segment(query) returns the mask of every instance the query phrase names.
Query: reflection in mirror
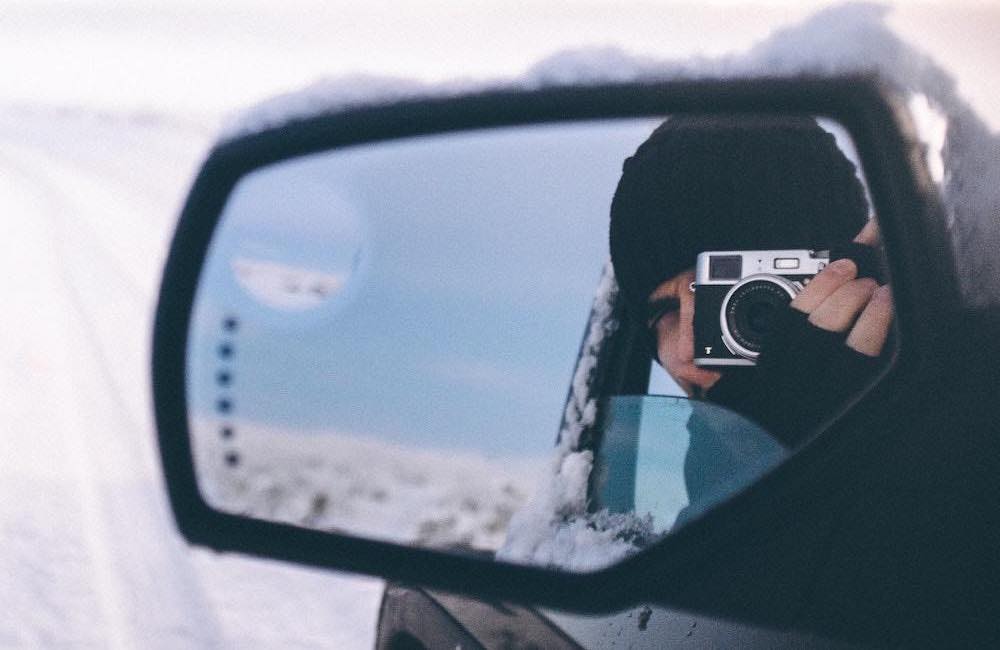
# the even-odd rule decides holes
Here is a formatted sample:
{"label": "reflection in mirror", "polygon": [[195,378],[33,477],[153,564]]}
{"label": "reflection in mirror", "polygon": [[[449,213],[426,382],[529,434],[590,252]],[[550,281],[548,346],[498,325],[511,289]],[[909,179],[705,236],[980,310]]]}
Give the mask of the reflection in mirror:
{"label": "reflection in mirror", "polygon": [[652,355],[682,391],[736,411],[762,425],[786,446],[795,446],[880,373],[891,354],[892,304],[875,221],[856,153],[846,133],[827,120],[787,116],[685,116],[666,121],[627,161],[611,209],[610,247],[615,273],[625,303],[645,328]]}
{"label": "reflection in mirror", "polygon": [[[274,164],[241,178],[224,208],[200,278],[186,351],[189,422],[200,489],[210,505],[223,511],[373,539],[492,555],[504,560],[590,571],[638,550],[747,487],[791,453],[829,409],[861,388],[885,359],[892,311],[858,275],[881,269],[875,228],[864,231],[871,258],[847,245],[871,214],[856,153],[845,131],[826,119],[759,117],[747,118],[654,118],[539,125],[444,134],[334,150]],[[841,255],[858,260],[848,274],[822,273]],[[849,370],[858,381],[835,389],[825,377],[847,377]],[[804,317],[791,325],[781,316],[793,308]],[[829,394],[823,400],[804,388],[812,384]],[[613,268],[608,262],[609,214]]]}

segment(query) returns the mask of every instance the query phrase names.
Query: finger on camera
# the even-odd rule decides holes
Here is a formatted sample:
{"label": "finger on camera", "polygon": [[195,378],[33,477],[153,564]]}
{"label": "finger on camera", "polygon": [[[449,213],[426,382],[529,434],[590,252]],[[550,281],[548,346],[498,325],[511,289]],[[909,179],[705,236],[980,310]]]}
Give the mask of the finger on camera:
{"label": "finger on camera", "polygon": [[870,301],[878,285],[876,281],[870,278],[863,278],[849,281],[834,292],[809,314],[809,322],[822,329],[837,332],[846,332],[855,322],[862,311]]}
{"label": "finger on camera", "polygon": [[857,266],[851,259],[841,259],[832,263],[815,276],[791,302],[790,306],[808,315],[845,284],[855,279],[857,275]]}
{"label": "finger on camera", "polygon": [[873,219],[870,219],[862,230],[858,234],[853,241],[857,243],[875,247],[879,246],[881,242],[880,233],[877,222]]}
{"label": "finger on camera", "polygon": [[887,339],[894,315],[891,290],[887,284],[877,289],[857,320],[846,340],[846,344],[851,348],[862,354],[873,357],[880,355]]}

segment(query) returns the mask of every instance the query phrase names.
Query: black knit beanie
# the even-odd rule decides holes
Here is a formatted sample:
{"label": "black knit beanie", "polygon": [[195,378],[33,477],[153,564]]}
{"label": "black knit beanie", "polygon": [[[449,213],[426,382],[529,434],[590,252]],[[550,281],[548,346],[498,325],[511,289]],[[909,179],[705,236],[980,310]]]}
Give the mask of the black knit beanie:
{"label": "black knit beanie", "polygon": [[834,137],[809,117],[779,116],[677,116],[666,121],[627,159],[611,207],[610,238],[611,257],[620,289],[632,310],[644,310],[649,294],[664,281],[693,266],[698,253],[709,250],[803,249],[821,250],[851,240],[864,225],[870,211],[854,166],[837,147]]}

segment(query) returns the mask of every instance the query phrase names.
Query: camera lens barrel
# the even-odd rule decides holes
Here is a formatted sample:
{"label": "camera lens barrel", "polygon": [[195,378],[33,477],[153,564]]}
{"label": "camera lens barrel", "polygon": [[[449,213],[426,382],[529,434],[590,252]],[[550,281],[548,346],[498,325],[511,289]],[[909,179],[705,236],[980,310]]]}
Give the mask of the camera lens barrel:
{"label": "camera lens barrel", "polygon": [[723,299],[720,311],[720,324],[723,341],[732,354],[754,361],[759,356],[762,342],[769,333],[776,313],[787,305],[800,291],[800,285],[781,276],[766,274],[755,274],[746,277],[732,287]]}

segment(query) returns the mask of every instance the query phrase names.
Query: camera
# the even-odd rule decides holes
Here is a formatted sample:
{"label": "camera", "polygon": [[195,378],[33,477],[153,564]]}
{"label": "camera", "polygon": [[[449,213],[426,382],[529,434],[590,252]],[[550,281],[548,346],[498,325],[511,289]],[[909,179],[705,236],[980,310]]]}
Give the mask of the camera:
{"label": "camera", "polygon": [[792,300],[812,278],[829,263],[829,252],[805,250],[765,250],[761,251],[712,251],[700,253],[697,258],[694,281],[691,286],[694,296],[694,364],[700,366],[755,366],[764,339],[770,331],[775,314]]}

